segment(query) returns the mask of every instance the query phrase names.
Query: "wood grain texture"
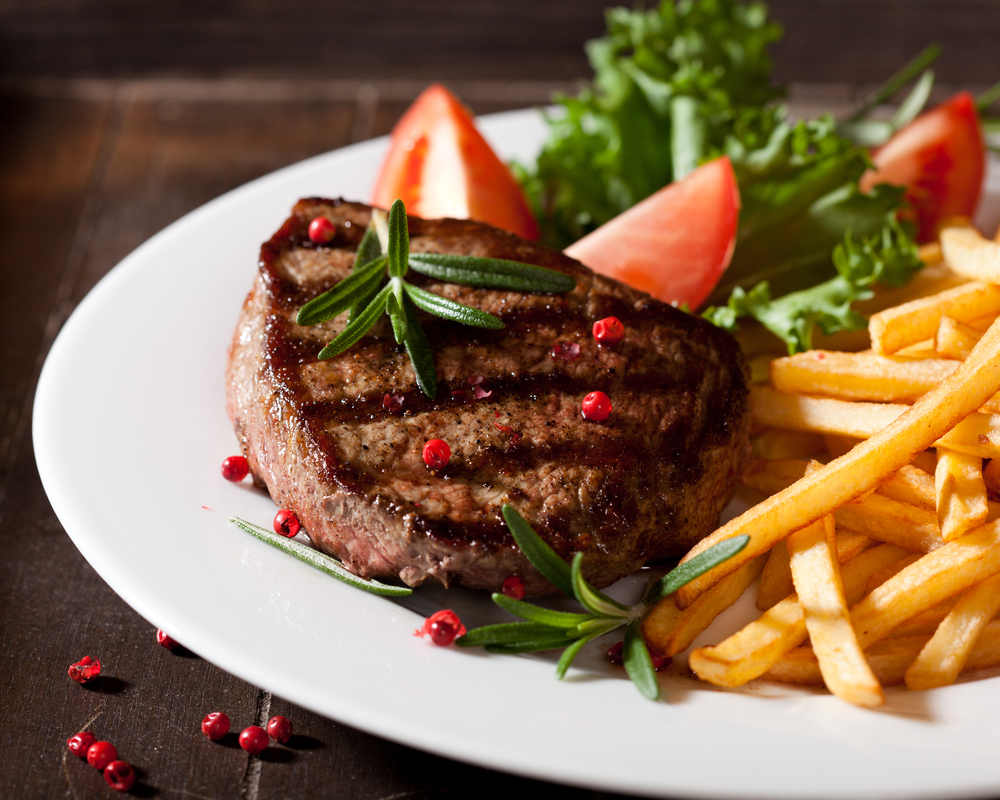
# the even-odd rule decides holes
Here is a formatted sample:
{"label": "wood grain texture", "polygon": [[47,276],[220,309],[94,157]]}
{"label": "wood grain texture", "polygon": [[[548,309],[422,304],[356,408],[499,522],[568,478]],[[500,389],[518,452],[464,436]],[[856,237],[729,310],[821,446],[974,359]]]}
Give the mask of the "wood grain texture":
{"label": "wood grain texture", "polygon": [[[34,0],[0,4],[0,72],[8,76],[135,77],[147,75],[347,77],[364,76],[373,79],[575,79],[590,74],[580,43],[603,33],[605,0],[478,0],[388,0],[369,6],[341,0],[304,0],[291,5],[272,0],[213,0],[158,3],[147,0]],[[1000,5],[990,0],[771,0],[771,16],[785,25],[786,38],[775,50],[780,81],[881,81],[933,40],[943,43],[945,51],[936,68],[942,81],[992,83],[998,79],[995,40],[1000,31]]]}

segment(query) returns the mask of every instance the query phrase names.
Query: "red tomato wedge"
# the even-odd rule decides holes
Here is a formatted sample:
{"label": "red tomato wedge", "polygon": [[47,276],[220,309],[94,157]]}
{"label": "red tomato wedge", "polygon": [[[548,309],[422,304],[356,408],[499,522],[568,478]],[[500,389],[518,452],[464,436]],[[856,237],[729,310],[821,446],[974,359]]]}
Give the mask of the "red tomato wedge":
{"label": "red tomato wedge", "polygon": [[538,239],[538,227],[518,183],[475,127],[472,115],[453,94],[440,84],[433,84],[419,96],[396,124],[390,136],[390,149],[383,164],[372,195],[372,205],[388,209],[397,198],[402,199],[409,214],[425,218],[469,218],[485,222],[532,240]]}
{"label": "red tomato wedge", "polygon": [[973,216],[979,200],[985,168],[984,142],[975,102],[970,93],[962,92],[946,102],[923,114],[898,132],[885,144],[872,152],[872,160],[876,169],[865,174],[860,183],[862,190],[869,191],[875,184],[888,183],[907,187],[906,198],[912,207],[905,215],[917,225],[917,240],[922,243],[935,240],[940,222],[955,216]]}
{"label": "red tomato wedge", "polygon": [[686,305],[695,310],[708,297],[729,264],[735,244],[740,203],[738,185],[728,157],[721,157],[703,165],[679,181],[670,184],[608,222],[567,248],[564,252],[599,273],[622,281],[667,302]]}

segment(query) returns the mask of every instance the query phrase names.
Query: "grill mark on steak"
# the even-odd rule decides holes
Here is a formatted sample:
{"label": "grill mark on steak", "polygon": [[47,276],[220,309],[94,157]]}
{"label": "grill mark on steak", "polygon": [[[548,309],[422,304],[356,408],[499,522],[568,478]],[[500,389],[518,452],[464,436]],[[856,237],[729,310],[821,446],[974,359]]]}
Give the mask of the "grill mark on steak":
{"label": "grill mark on steak", "polygon": [[[521,574],[531,594],[551,589],[517,549],[499,513],[504,502],[513,503],[563,558],[585,552],[585,574],[598,586],[606,585],[651,559],[680,554],[713,527],[732,490],[747,449],[746,385],[742,360],[732,338],[707,323],[589,271],[563,255],[472,221],[410,219],[411,251],[464,253],[527,261],[573,274],[578,288],[567,295],[530,295],[444,284],[410,270],[407,279],[454,300],[497,314],[507,326],[498,332],[473,329],[418,312],[436,354],[439,398],[429,400],[417,390],[408,358],[383,318],[354,348],[329,361],[318,362],[315,354],[346,325],[346,315],[307,329],[295,324],[297,309],[350,272],[370,211],[365,205],[315,199],[298,202],[292,216],[262,248],[258,281],[247,301],[231,352],[227,406],[254,472],[280,505],[294,508],[317,546],[342,558],[348,568],[367,578],[399,576],[412,585],[428,578],[498,590],[506,575]],[[629,333],[615,349],[600,349],[591,335],[592,322],[610,315],[621,318]],[[616,411],[605,423],[586,422],[580,415],[580,399],[597,388],[610,395]],[[443,470],[429,471],[420,458],[420,446],[429,438],[443,438],[452,445],[453,459]],[[338,233],[328,246],[317,246],[308,239],[308,223],[321,213],[335,222]],[[568,341],[580,345],[579,356],[570,362],[552,358],[551,346]],[[481,374],[490,397],[476,401],[467,378]],[[392,411],[382,405],[384,394],[403,396],[402,409]]]}

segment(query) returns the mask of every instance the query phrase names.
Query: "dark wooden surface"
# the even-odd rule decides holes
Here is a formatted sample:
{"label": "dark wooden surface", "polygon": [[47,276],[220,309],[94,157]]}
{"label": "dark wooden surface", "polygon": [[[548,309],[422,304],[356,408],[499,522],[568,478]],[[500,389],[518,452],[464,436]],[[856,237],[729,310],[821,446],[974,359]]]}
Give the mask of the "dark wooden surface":
{"label": "dark wooden surface", "polygon": [[[339,798],[343,800],[467,796],[504,798],[538,789],[552,798],[593,798],[601,792],[543,784],[467,766],[379,739],[297,708],[225,673],[187,651],[169,652],[155,644],[154,629],[119,599],[80,556],[53,514],[37,477],[30,434],[33,392],[45,355],[65,319],[96,282],[135,247],[180,216],[233,187],[299,159],[387,132],[406,104],[430,79],[445,78],[479,114],[539,103],[587,73],[579,44],[601,31],[600,2],[383,3],[368,12],[344,2],[288,4],[259,2],[157,3],[35,0],[0,4],[0,414],[0,769],[0,798],[112,797],[99,774],[68,753],[64,739],[85,727],[112,741],[141,774],[136,796],[191,798]],[[798,99],[843,104],[936,37],[953,45],[940,73],[951,83],[989,84],[1000,77],[996,43],[1000,4],[989,2],[773,3],[789,30],[778,54],[780,78],[797,82]],[[210,710],[227,710],[237,729],[279,712],[293,720],[298,734],[288,747],[273,747],[262,757],[249,757],[230,740],[214,745],[199,735],[199,721]],[[87,688],[69,681],[65,668],[86,653],[102,658],[106,675]],[[115,489],[107,487],[108,525],[133,524],[115,517]],[[154,434],[146,470],[157,480]],[[865,46],[846,46],[839,39],[851,30]]]}

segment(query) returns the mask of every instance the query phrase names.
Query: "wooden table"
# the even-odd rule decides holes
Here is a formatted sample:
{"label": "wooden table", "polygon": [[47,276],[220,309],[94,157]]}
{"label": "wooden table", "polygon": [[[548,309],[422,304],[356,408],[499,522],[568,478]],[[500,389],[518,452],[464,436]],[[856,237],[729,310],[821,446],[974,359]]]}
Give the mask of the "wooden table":
{"label": "wooden table", "polygon": [[[35,27],[41,4],[23,4],[7,14],[0,44],[7,52],[0,95],[0,448],[0,735],[0,798],[110,797],[100,774],[66,751],[65,738],[89,725],[110,739],[139,772],[138,796],[190,798],[408,798],[449,796],[510,797],[538,788],[552,798],[597,797],[601,792],[550,785],[475,768],[397,745],[305,711],[227,674],[185,649],[169,652],[156,644],[154,629],[114,594],[82,558],[54,516],[36,473],[30,433],[33,394],[44,357],[65,319],[96,282],[133,249],[180,216],[244,182],[306,157],[385,133],[429,78],[442,76],[478,114],[544,103],[555,89],[569,90],[582,65],[578,53],[517,64],[465,47],[464,66],[449,62],[373,66],[349,46],[335,66],[307,75],[289,73],[292,52],[266,76],[242,68],[218,78],[206,55],[190,70],[143,65],[142,30],[122,45],[145,78],[117,75],[113,54],[94,46],[86,70],[70,36],[60,28],[47,37]],[[276,713],[292,718],[297,734],[288,747],[272,747],[261,757],[248,757],[232,739],[213,747],[198,731],[202,716],[223,708],[235,719],[263,722]],[[796,85],[797,99],[818,105],[850,101],[863,86],[916,51],[930,36],[909,30],[918,45],[902,39],[887,57],[883,51],[836,84]],[[106,676],[83,688],[67,679],[66,668],[86,653],[102,658]],[[804,51],[782,77],[823,80]],[[574,45],[601,29],[564,8],[574,21]],[[49,3],[80,26],[85,3]],[[814,30],[793,3],[778,4],[805,31]],[[981,13],[994,26],[998,15],[983,3],[954,4]],[[115,525],[115,487],[107,487],[108,525]],[[158,478],[154,436],[148,464],[135,466]],[[1000,78],[1000,61],[994,75],[975,74],[980,85]],[[95,14],[97,34],[115,18]],[[884,14],[899,13],[898,4],[881,3]],[[524,12],[530,3],[507,3]],[[828,2],[819,9],[835,18]]]}

